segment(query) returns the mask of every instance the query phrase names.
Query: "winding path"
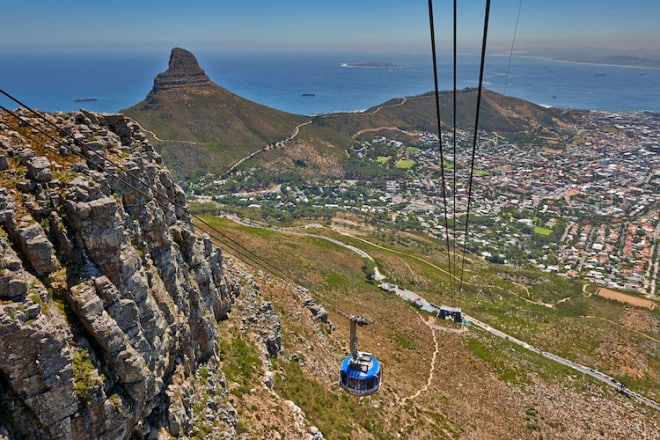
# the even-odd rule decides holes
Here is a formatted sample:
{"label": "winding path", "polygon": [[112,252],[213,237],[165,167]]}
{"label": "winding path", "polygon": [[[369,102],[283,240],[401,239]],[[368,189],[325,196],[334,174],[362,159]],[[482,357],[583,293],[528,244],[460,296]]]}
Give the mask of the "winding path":
{"label": "winding path", "polygon": [[435,328],[429,320],[425,320],[419,312],[416,312],[423,321],[430,329],[432,333],[435,347],[434,353],[433,353],[427,381],[425,385],[420,389],[416,391],[413,395],[406,397],[402,399],[401,404],[405,404],[407,401],[416,399],[418,397],[430,387],[434,376],[435,369],[436,359],[439,353],[439,346],[436,333]]}
{"label": "winding path", "polygon": [[402,98],[402,100],[401,102],[396,104],[384,105],[378,106],[375,110],[367,114],[374,114],[378,112],[382,109],[385,108],[401,106],[405,104],[407,102],[408,98]]}
{"label": "winding path", "polygon": [[311,119],[305,122],[300,124],[295,127],[293,133],[289,137],[262,147],[258,150],[254,151],[246,156],[235,161],[230,165],[228,169],[224,174],[229,174],[233,172],[236,168],[244,162],[254,157],[260,153],[264,152],[291,141],[299,134],[300,128],[313,122]]}
{"label": "winding path", "polygon": [[372,132],[384,130],[397,131],[401,132],[410,136],[413,136],[417,133],[415,133],[401,129],[397,127],[392,127],[388,126],[386,127],[382,127],[363,129],[353,134],[353,138],[367,132]]}
{"label": "winding path", "polygon": [[[262,147],[258,150],[252,152],[244,157],[233,162],[225,173],[228,174],[232,172],[241,164],[247,160],[251,159],[258,154],[289,142],[295,138],[300,132],[301,127],[313,123],[312,119],[307,121],[296,126],[290,136],[284,139]],[[200,142],[173,140],[161,139],[152,131],[145,128],[136,121],[135,122],[142,131],[148,133],[158,142],[168,142],[193,145],[197,145],[201,144]]]}
{"label": "winding path", "polygon": [[149,134],[157,141],[159,142],[163,142],[180,143],[182,144],[197,145],[201,143],[192,141],[173,140],[161,139],[152,131],[147,129],[140,125],[137,121],[133,120],[138,126],[140,130]]}
{"label": "winding path", "polygon": [[418,95],[420,96],[415,96],[402,98],[401,102],[394,104],[383,105],[379,106],[371,112],[365,114],[374,114],[378,112],[382,109],[385,108],[396,107],[404,105],[408,100],[419,99],[425,98],[427,96],[425,95]]}

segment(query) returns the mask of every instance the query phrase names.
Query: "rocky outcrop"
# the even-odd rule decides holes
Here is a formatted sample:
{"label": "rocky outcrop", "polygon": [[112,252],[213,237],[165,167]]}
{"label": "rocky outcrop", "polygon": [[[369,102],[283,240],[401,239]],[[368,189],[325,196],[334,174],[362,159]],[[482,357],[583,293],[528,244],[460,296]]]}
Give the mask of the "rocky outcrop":
{"label": "rocky outcrop", "polygon": [[152,93],[164,90],[192,87],[204,87],[213,86],[213,84],[198,63],[194,55],[185,49],[178,48],[174,48],[171,52],[168,69],[164,72],[158,74],[154,81]]}
{"label": "rocky outcrop", "polygon": [[[0,351],[0,433],[19,438],[52,439],[143,438],[165,429],[178,436],[190,418],[189,407],[179,398],[200,364],[214,361],[218,340],[217,323],[226,318],[239,291],[236,281],[227,275],[221,251],[206,237],[196,237],[183,193],[135,123],[121,115],[105,115],[85,112],[45,116],[61,129],[57,133],[50,124],[25,111],[21,125],[0,117]],[[38,144],[23,134],[26,123],[61,137],[61,143]],[[178,51],[172,55],[170,76],[162,80],[163,87],[175,86],[180,65],[192,62],[189,56]],[[235,426],[235,415],[227,408],[227,427]],[[202,70],[184,81],[204,82]]]}

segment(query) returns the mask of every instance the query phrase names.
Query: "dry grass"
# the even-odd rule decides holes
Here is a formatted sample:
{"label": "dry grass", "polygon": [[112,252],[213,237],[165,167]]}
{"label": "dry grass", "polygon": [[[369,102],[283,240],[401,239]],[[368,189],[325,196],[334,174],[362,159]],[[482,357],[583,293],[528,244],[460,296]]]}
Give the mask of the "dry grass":
{"label": "dry grass", "polygon": [[595,294],[604,298],[610,299],[632,305],[638,307],[648,308],[650,310],[654,310],[657,304],[653,301],[635,296],[600,287]]}
{"label": "dry grass", "polygon": [[[226,235],[252,251],[241,256],[248,265],[268,271],[259,278],[264,296],[273,302],[282,320],[284,355],[277,365],[283,378],[277,386],[280,394],[295,401],[305,411],[309,423],[317,425],[330,438],[537,438],[539,434],[553,438],[584,438],[592,422],[613,430],[623,426],[636,433],[644,426],[655,426],[643,408],[626,405],[617,393],[549,360],[473,329],[462,334],[429,327],[412,306],[366,282],[360,256],[326,241],[242,227],[225,220],[214,220]],[[633,390],[646,383],[646,392],[660,388],[647,370],[657,367],[657,358],[648,356],[649,340],[626,330],[608,331],[612,324],[599,320],[575,319],[571,300],[561,304],[566,310],[538,310],[489,285],[495,283],[512,287],[479,264],[471,264],[469,290],[453,298],[440,284],[448,285],[448,276],[421,260],[443,267],[442,253],[420,254],[418,248],[387,244],[368,236],[383,249],[344,236],[344,240],[369,252],[390,277],[400,280],[435,302],[452,299],[472,311],[489,316],[489,322],[504,329],[517,328],[528,341],[582,362],[604,368],[605,372],[627,376]],[[361,404],[336,387],[337,368],[348,347],[348,314],[360,314],[369,318],[373,324],[359,330],[360,349],[372,352],[384,365],[384,389]],[[293,294],[295,284],[304,286],[328,311],[335,330],[313,320]],[[625,308],[593,297],[583,299],[594,302],[592,312],[618,321]],[[532,296],[565,286],[559,282],[530,289]],[[431,385],[425,390],[436,342],[439,350]],[[631,346],[616,358],[603,350],[608,346]],[[625,368],[635,368],[632,358],[646,362],[645,374]],[[303,361],[301,365],[289,361],[295,352]],[[571,424],[576,411],[588,415]],[[555,406],[554,401],[571,401],[571,406]],[[404,399],[422,390],[417,397],[404,405]],[[535,407],[535,417],[530,418],[525,409]],[[584,339],[593,341],[592,345],[575,344]],[[259,260],[268,261],[274,268],[264,267]],[[612,406],[617,407],[618,416],[611,417]],[[390,245],[402,253],[386,251]],[[564,297],[567,292],[558,292],[553,296]],[[405,256],[406,250],[419,259]],[[656,317],[643,315],[654,322]]]}

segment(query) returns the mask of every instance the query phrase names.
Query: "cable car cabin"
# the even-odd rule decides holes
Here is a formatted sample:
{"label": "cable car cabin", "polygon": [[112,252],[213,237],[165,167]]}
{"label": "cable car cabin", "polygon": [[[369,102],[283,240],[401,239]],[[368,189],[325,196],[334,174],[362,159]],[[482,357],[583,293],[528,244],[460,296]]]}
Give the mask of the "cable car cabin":
{"label": "cable car cabin", "polygon": [[380,364],[375,357],[368,353],[359,353],[358,358],[354,360],[352,355],[347,356],[343,361],[341,367],[339,385],[355,395],[366,395],[378,392],[380,387],[381,377],[381,373]]}
{"label": "cable car cabin", "polygon": [[375,357],[369,353],[359,352],[356,330],[357,325],[363,326],[368,324],[367,320],[361,317],[350,316],[350,339],[351,355],[347,356],[342,362],[339,377],[339,385],[353,394],[362,396],[378,392],[380,388],[382,373],[380,364]]}

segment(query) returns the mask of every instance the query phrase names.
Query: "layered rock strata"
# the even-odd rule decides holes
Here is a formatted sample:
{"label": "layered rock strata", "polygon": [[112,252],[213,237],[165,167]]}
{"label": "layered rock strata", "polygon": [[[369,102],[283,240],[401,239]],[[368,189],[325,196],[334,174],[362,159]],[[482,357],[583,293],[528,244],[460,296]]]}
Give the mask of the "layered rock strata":
{"label": "layered rock strata", "polygon": [[[182,423],[169,407],[186,378],[193,376],[197,365],[212,359],[217,346],[217,323],[226,317],[240,288],[227,277],[221,251],[206,237],[196,237],[183,193],[135,123],[120,115],[103,115],[84,112],[45,116],[62,131],[24,111],[20,124],[0,118],[0,335],[0,426],[11,436],[40,439],[143,438],[165,429],[178,436]],[[59,144],[42,133],[63,139]]]}
{"label": "layered rock strata", "polygon": [[211,81],[199,65],[194,55],[188,51],[180,48],[172,49],[168,65],[168,69],[164,72],[158,74],[154,80],[154,85],[151,94],[164,90],[168,90],[185,87],[185,88],[194,87],[217,87]]}

